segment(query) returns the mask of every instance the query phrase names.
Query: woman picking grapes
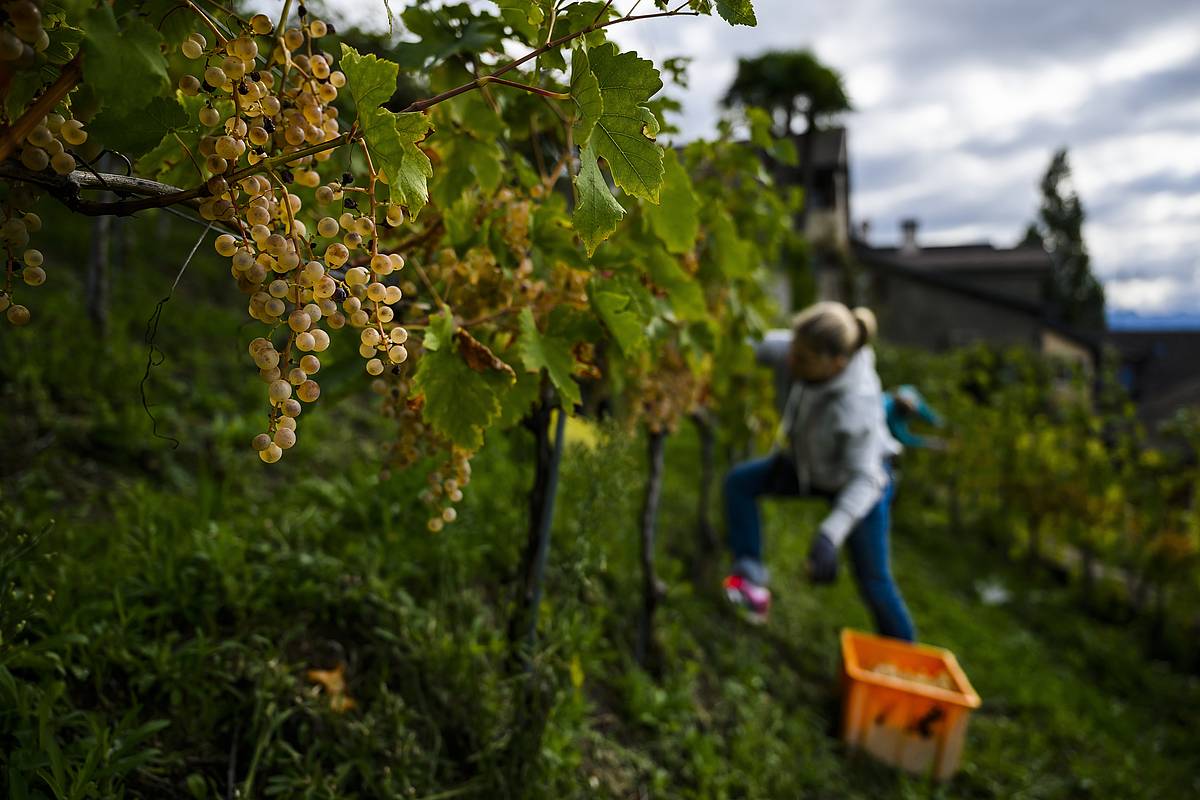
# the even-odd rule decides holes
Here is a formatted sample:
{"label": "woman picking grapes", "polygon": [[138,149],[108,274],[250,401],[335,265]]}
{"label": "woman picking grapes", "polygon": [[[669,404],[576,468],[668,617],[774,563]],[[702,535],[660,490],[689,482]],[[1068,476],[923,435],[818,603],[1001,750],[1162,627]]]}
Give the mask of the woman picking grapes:
{"label": "woman picking grapes", "polygon": [[882,391],[870,342],[877,332],[874,314],[866,308],[849,309],[837,302],[820,302],[796,316],[789,355],[793,381],[783,413],[781,432],[787,446],[765,457],[736,465],[725,478],[725,502],[729,541],[734,558],[733,572],[723,581],[727,595],[753,622],[765,621],[770,604],[757,499],[762,496],[821,496],[831,501],[831,509],[814,534],[808,554],[809,575],[815,583],[831,583],[836,579],[839,548],[847,546],[858,586],[881,634],[909,641],[915,640],[914,625],[890,571],[889,508],[892,482],[888,460],[901,449],[888,432],[883,415]]}

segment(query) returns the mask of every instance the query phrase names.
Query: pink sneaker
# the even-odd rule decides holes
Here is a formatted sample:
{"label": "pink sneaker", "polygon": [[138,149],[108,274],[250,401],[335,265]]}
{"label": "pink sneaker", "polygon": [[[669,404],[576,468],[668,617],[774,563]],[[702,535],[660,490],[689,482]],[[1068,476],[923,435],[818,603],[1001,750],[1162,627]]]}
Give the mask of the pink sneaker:
{"label": "pink sneaker", "polygon": [[724,578],[723,587],[729,602],[742,611],[743,615],[748,622],[758,625],[764,624],[767,620],[771,597],[770,591],[766,587],[760,586],[739,575],[734,574]]}

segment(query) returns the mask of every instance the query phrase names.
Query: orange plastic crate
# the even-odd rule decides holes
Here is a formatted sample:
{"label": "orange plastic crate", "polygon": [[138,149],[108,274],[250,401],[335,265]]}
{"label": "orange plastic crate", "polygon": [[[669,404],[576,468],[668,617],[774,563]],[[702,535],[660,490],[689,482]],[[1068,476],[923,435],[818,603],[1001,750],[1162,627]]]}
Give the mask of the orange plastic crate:
{"label": "orange plastic crate", "polygon": [[[850,746],[864,750],[884,762],[916,774],[928,775],[937,780],[949,779],[957,769],[963,748],[969,714],[982,703],[952,653],[947,650],[844,629],[841,633],[843,706],[842,711],[842,739]],[[947,675],[952,688],[943,688],[903,677],[875,672],[874,668],[884,664],[894,666],[899,672],[932,676]]]}

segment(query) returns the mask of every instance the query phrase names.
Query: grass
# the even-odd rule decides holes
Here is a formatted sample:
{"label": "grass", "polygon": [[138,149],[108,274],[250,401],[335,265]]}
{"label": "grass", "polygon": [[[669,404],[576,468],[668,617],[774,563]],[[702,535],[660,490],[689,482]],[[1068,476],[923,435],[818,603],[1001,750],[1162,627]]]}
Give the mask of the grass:
{"label": "grass", "polygon": [[[0,442],[0,587],[0,793],[12,797],[266,797],[311,798],[555,797],[758,798],[1084,798],[1196,796],[1200,773],[1191,730],[1200,684],[1144,657],[1139,634],[1080,616],[1071,590],[1008,564],[972,531],[950,531],[940,510],[921,507],[915,487],[901,487],[894,531],[895,571],[925,641],[954,649],[985,704],[972,720],[960,775],[935,787],[845,750],[837,739],[837,635],[842,626],[868,627],[867,616],[847,575],[833,588],[812,588],[802,579],[802,556],[823,508],[810,500],[766,503],[766,528],[777,601],[767,628],[744,627],[726,610],[716,589],[721,559],[698,559],[693,530],[697,447],[690,427],[671,440],[660,528],[660,570],[671,589],[658,618],[659,670],[649,674],[631,661],[639,589],[635,528],[644,468],[641,442],[615,431],[593,448],[574,446],[565,460],[535,661],[528,672],[511,668],[504,634],[515,587],[531,464],[526,433],[493,436],[479,458],[457,522],[439,537],[425,532],[418,472],[380,481],[376,448],[389,434],[353,387],[357,355],[332,352],[328,370],[346,370],[346,391],[330,392],[302,419],[300,443],[284,462],[266,469],[245,446],[261,422],[260,390],[245,360],[239,300],[213,259],[198,258],[165,314],[159,342],[168,358],[149,384],[162,428],[182,441],[178,450],[153,436],[136,388],[144,365],[143,323],[178,267],[153,262],[155,231],[139,222],[129,269],[118,276],[112,335],[106,340],[44,338],[38,330],[84,330],[76,276],[60,268],[33,307],[43,326],[0,336]],[[342,667],[352,708],[339,714],[330,691],[308,673]],[[80,257],[85,234],[64,236],[57,264]],[[995,606],[981,602],[982,583],[1006,586],[1011,598]],[[169,230],[187,252],[195,232]]]}

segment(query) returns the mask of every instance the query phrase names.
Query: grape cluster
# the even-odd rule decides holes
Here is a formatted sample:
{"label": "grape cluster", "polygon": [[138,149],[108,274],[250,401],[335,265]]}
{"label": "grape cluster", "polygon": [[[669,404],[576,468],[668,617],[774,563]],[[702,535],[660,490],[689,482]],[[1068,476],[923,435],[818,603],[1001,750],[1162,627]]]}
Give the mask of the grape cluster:
{"label": "grape cluster", "polygon": [[702,387],[695,373],[690,368],[686,359],[677,347],[669,343],[664,346],[652,368],[643,370],[632,383],[633,395],[637,400],[634,418],[642,420],[650,431],[671,433],[676,430],[681,419],[697,405],[702,392]]}
{"label": "grape cluster", "polygon": [[394,305],[404,297],[401,287],[390,284],[406,263],[400,254],[379,252],[379,235],[405,222],[401,206],[376,202],[374,170],[365,186],[355,186],[351,172],[331,179],[321,172],[337,146],[344,146],[334,102],[347,81],[331,54],[319,52],[316,42],[330,31],[324,22],[309,18],[302,8],[303,26],[287,28],[274,39],[275,25],[263,14],[254,15],[240,35],[211,44],[202,33],[194,33],[179,46],[185,58],[200,62],[199,74],[184,74],[177,83],[184,96],[206,96],[197,118],[207,132],[199,141],[198,154],[208,193],[198,206],[201,216],[231,230],[215,239],[216,252],[230,259],[230,273],[249,299],[248,312],[253,319],[287,332],[278,349],[270,338],[255,339],[249,351],[266,386],[271,409],[267,430],[252,442],[263,462],[274,463],[296,442],[296,419],[302,404],[316,401],[321,386],[311,377],[321,367],[318,355],[330,346],[329,332],[348,326],[360,330],[360,351],[370,376],[407,360],[407,329],[395,323]]}
{"label": "grape cluster", "polygon": [[26,286],[35,287],[45,283],[46,275],[43,265],[43,254],[37,249],[29,248],[30,235],[42,229],[42,221],[36,213],[21,210],[21,206],[27,206],[32,203],[32,194],[22,188],[13,192],[4,211],[3,221],[0,225],[0,245],[4,247],[6,267],[4,282],[0,292],[0,308],[9,323],[17,327],[27,325],[31,318],[31,311],[24,305],[13,302],[15,284],[18,277]]}
{"label": "grape cluster", "polygon": [[412,383],[395,368],[372,382],[372,391],[383,398],[382,413],[384,417],[397,420],[400,424],[398,437],[389,445],[386,461],[388,465],[382,477],[387,478],[393,469],[408,469],[424,458],[439,458],[441,463],[427,476],[428,487],[419,494],[419,500],[433,512],[427,523],[428,530],[436,533],[457,519],[456,504],[463,499],[463,489],[470,482],[472,452],[449,443],[437,435],[421,418],[422,400],[408,400]]}
{"label": "grape cluster", "polygon": [[43,24],[43,16],[38,4],[29,0],[15,0],[0,4],[0,9],[4,11],[3,22],[0,26],[0,62],[17,62],[17,66],[31,66],[36,58],[35,54],[44,52],[51,42]]}

